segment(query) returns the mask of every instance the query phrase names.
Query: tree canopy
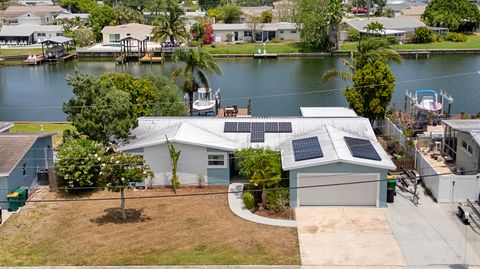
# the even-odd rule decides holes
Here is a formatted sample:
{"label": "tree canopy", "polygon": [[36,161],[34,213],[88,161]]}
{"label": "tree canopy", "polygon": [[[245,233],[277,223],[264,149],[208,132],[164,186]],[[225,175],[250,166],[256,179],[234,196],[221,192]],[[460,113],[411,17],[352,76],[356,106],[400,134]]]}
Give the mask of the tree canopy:
{"label": "tree canopy", "polygon": [[294,20],[298,25],[302,25],[302,29],[300,33],[301,41],[303,45],[311,50],[323,50],[327,47],[328,41],[327,29],[328,21],[327,12],[328,0],[298,0],[296,3],[296,11],[294,15]]}
{"label": "tree canopy", "polygon": [[431,0],[422,16],[428,26],[446,27],[453,31],[471,31],[475,25],[480,22],[480,12],[476,5],[467,0]]}
{"label": "tree canopy", "polygon": [[106,26],[108,26],[114,24],[116,19],[116,15],[115,10],[111,7],[107,5],[102,5],[104,6],[98,6],[94,8],[90,11],[90,15],[89,19],[92,29],[94,37],[97,40],[101,40],[102,38],[101,30]]}
{"label": "tree canopy", "polygon": [[183,16],[184,14],[183,10],[179,7],[177,2],[173,0],[167,0],[166,4],[161,15],[154,21],[155,28],[153,30],[153,39],[158,42],[162,43],[168,39],[173,44],[179,41],[187,41],[189,37],[189,34],[186,29],[186,20]]}
{"label": "tree canopy", "polygon": [[199,0],[200,7],[205,10],[209,10],[215,8],[219,5],[220,5],[221,1],[222,0]]}
{"label": "tree canopy", "polygon": [[224,23],[232,23],[240,21],[240,17],[242,14],[241,7],[235,4],[225,4],[227,5],[223,5],[220,9],[220,16],[219,14],[220,19],[224,21]]}

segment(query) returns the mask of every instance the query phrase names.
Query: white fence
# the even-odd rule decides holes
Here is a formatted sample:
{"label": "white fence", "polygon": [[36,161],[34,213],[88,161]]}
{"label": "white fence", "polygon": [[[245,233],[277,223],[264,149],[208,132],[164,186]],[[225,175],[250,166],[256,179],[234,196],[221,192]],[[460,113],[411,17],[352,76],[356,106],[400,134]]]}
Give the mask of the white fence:
{"label": "white fence", "polygon": [[379,120],[376,122],[377,126],[382,132],[386,137],[392,138],[392,137],[396,139],[403,145],[406,141],[406,139],[402,131],[393,123],[387,118],[383,118],[385,119]]}

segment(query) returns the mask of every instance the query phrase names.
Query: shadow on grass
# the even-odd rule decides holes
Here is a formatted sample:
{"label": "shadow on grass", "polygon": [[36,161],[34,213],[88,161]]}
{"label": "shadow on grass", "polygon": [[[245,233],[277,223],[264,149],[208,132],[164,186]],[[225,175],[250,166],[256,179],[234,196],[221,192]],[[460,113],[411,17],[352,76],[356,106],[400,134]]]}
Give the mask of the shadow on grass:
{"label": "shadow on grass", "polygon": [[100,191],[102,191],[102,189],[94,189],[74,190],[64,190],[60,188],[58,192],[56,193],[57,197],[57,198],[66,199],[82,199],[89,198],[94,194]]}
{"label": "shadow on grass", "polygon": [[126,209],[126,218],[124,221],[121,217],[121,212],[119,207],[114,208],[109,208],[104,210],[105,214],[96,218],[89,220],[93,223],[95,223],[100,226],[111,223],[117,224],[130,223],[137,223],[149,221],[152,219],[143,213],[143,209]]}

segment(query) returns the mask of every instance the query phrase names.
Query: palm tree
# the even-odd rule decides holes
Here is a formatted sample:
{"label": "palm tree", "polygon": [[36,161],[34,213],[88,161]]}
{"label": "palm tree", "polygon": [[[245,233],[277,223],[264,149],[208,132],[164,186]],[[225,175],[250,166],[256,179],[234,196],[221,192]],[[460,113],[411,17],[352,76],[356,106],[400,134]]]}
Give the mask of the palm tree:
{"label": "palm tree", "polygon": [[373,21],[364,27],[364,29],[368,32],[366,33],[376,34],[381,33],[385,33],[385,29],[384,25],[376,21]]}
{"label": "palm tree", "polygon": [[209,90],[210,86],[207,74],[211,74],[214,72],[219,75],[222,74],[221,70],[215,62],[214,58],[207,52],[200,51],[193,49],[187,50],[189,51],[177,50],[173,55],[173,60],[176,62],[181,61],[185,63],[185,66],[176,70],[172,74],[172,80],[176,81],[179,77],[183,77],[182,90],[189,95],[189,105],[190,115],[193,115],[193,93],[197,91],[200,85]]}
{"label": "palm tree", "polygon": [[153,39],[158,42],[162,43],[168,38],[172,44],[175,44],[175,41],[188,41],[189,35],[185,27],[186,23],[186,19],[183,17],[184,13],[182,9],[178,5],[175,1],[168,1],[163,11],[161,16],[154,22],[155,27],[152,31]]}
{"label": "palm tree", "polygon": [[328,49],[331,53],[332,52],[338,49],[338,38],[339,26],[342,19],[344,15],[343,5],[342,4],[342,0],[330,0],[330,1],[327,7],[327,18],[329,22],[329,40]]}

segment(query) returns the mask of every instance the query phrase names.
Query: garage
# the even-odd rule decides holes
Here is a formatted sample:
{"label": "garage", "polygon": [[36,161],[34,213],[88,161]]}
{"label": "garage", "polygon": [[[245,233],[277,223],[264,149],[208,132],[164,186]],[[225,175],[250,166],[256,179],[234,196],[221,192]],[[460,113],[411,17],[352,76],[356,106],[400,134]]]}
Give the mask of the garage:
{"label": "garage", "polygon": [[[298,206],[377,206],[378,202],[379,186],[379,173],[359,173],[355,174],[339,173],[335,174],[329,173],[298,173],[297,177],[298,195]],[[340,184],[347,183],[349,184],[324,187],[301,188],[303,187],[330,184]],[[377,182],[359,183],[365,181],[375,181]]]}

